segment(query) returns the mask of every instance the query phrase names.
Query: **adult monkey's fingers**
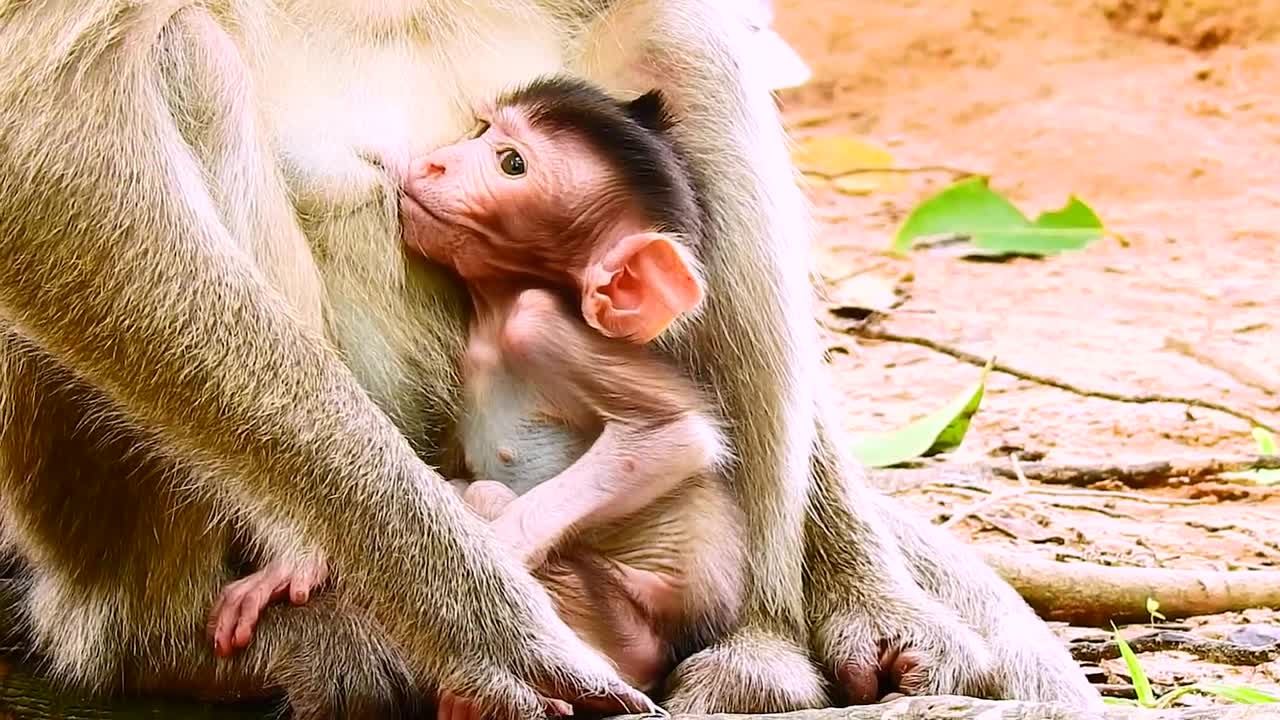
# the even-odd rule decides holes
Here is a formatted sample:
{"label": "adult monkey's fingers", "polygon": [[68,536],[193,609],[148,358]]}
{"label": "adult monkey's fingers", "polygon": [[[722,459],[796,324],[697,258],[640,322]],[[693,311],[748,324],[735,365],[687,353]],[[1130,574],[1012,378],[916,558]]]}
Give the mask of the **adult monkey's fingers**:
{"label": "adult monkey's fingers", "polygon": [[451,716],[454,720],[476,714],[483,716],[484,720],[540,720],[545,717],[545,700],[533,687],[504,672],[496,671],[480,682],[469,683],[467,690],[455,691]]}
{"label": "adult monkey's fingers", "polygon": [[573,672],[567,668],[574,668],[574,663],[566,661],[560,666],[559,671],[554,673],[549,681],[540,684],[548,700],[561,700],[569,703],[575,708],[612,715],[617,714],[634,714],[667,715],[664,711],[645,694],[629,685],[606,665],[603,672]]}

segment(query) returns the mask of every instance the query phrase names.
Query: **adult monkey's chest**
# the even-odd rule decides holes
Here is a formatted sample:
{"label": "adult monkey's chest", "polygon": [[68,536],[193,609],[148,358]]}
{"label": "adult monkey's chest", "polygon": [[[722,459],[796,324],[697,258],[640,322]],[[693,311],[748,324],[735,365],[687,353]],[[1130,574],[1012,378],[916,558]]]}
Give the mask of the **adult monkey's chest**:
{"label": "adult monkey's chest", "polygon": [[[405,252],[400,239],[396,166],[443,144],[456,141],[476,125],[475,106],[515,84],[565,68],[567,41],[533,9],[536,4],[505,1],[487,17],[483,43],[473,33],[461,34],[440,18],[392,33],[357,28],[330,14],[312,23],[304,16],[272,28],[258,52],[246,54],[254,70],[259,106],[301,226],[326,287],[326,331],[361,384],[413,442],[439,433],[456,408],[457,394],[445,369],[459,361],[463,318],[457,287],[442,271]],[[473,29],[485,2],[468,2],[461,8]],[[458,0],[423,0],[419,5],[443,12]],[[420,451],[430,451],[431,441],[421,440]]]}
{"label": "adult monkey's chest", "polygon": [[[422,1],[419,5],[439,8],[440,18],[416,23],[398,35],[383,36],[343,26],[335,18],[306,27],[300,23],[277,28],[271,52],[259,63],[260,88],[287,176],[303,211],[347,213],[366,205],[394,171],[413,157],[460,138],[476,125],[475,107],[503,90],[544,73],[564,70],[568,41],[534,8],[535,3],[497,2],[482,42],[472,33],[455,32],[447,17],[449,2]],[[476,15],[485,3],[467,3],[466,15]]]}

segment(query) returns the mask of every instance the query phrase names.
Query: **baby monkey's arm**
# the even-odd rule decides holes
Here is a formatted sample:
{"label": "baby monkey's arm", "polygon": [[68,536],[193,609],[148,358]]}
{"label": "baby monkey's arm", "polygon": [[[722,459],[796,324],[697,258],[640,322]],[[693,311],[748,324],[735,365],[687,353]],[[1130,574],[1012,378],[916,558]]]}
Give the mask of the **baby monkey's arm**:
{"label": "baby monkey's arm", "polygon": [[504,326],[500,345],[509,363],[531,379],[570,422],[588,427],[602,425],[601,433],[588,451],[559,475],[536,486],[507,506],[492,526],[500,538],[510,544],[527,567],[537,567],[568,534],[624,518],[657,500],[689,477],[709,470],[722,456],[722,435],[694,382],[645,346],[604,337],[588,326],[556,296],[543,290],[526,290],[517,298]]}

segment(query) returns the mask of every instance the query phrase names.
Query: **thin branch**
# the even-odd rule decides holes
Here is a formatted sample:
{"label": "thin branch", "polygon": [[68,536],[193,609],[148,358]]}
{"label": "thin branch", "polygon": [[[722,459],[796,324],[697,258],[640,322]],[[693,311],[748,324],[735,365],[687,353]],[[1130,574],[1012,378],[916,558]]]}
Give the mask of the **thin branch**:
{"label": "thin branch", "polygon": [[970,515],[977,516],[983,511],[1008,500],[1034,491],[1026,477],[1022,474],[1017,453],[1011,453],[1010,459],[1019,479],[1020,484],[1018,488],[1011,490],[1002,490],[994,492],[988,497],[961,510],[953,515],[946,521],[939,526],[945,530],[953,527]]}
{"label": "thin branch", "polygon": [[940,165],[926,165],[924,166],[896,167],[863,167],[853,168],[837,173],[829,173],[821,171],[808,169],[801,169],[801,173],[823,181],[832,182],[851,175],[879,173],[894,174],[946,173],[962,177],[972,177],[980,174],[968,170]]}
{"label": "thin branch", "polygon": [[1040,495],[1064,497],[1069,497],[1114,499],[1147,504],[1164,505],[1201,505],[1200,501],[1183,498],[1170,498],[1146,496],[1135,493],[1117,491],[1086,489],[1062,488],[1039,488],[1035,492]]}
{"label": "thin branch", "polygon": [[[1280,456],[1250,456],[1172,459],[1127,465],[1087,464],[1022,463],[1022,469],[1028,479],[1050,485],[1065,486],[1069,488],[1036,488],[1035,493],[1068,496],[1078,494],[1082,497],[1094,495],[1154,504],[1185,505],[1198,504],[1195,498],[1148,497],[1133,493],[1089,489],[1099,483],[1120,483],[1135,489],[1165,487],[1175,478],[1198,484],[1196,489],[1205,490],[1205,482],[1222,474],[1261,470],[1280,469]],[[952,463],[929,459],[913,461],[898,468],[880,468],[868,470],[867,477],[873,486],[894,495],[921,489],[956,490],[986,495],[992,492],[989,486],[993,477],[1016,478],[1014,471],[1006,466],[983,463]],[[1268,489],[1250,484],[1233,483],[1230,487],[1246,491]]]}
{"label": "thin branch", "polygon": [[[1139,404],[1162,403],[1179,404],[1211,410],[1232,416],[1273,432],[1280,432],[1276,427],[1249,414],[1217,402],[1197,398],[1158,394],[1129,394],[1087,389],[1050,377],[1011,367],[1005,364],[997,362],[992,364],[992,370],[1028,381],[1055,388],[1078,395],[1118,402]],[[988,359],[925,337],[902,335],[863,325],[856,325],[842,330],[868,339],[914,345],[947,355],[962,362],[979,367],[986,367]]]}
{"label": "thin branch", "polygon": [[960,510],[939,526],[943,529],[950,529],[966,518],[972,515],[977,515],[997,505],[1027,493],[1027,488],[1020,487],[1010,491],[996,492],[980,501]]}
{"label": "thin branch", "polygon": [[[1244,456],[1236,458],[1219,458],[1184,460],[1172,459],[1129,465],[1064,465],[1044,463],[1027,463],[1021,467],[1026,477],[1046,484],[1084,486],[1105,482],[1119,482],[1131,488],[1157,487],[1166,484],[1170,478],[1185,478],[1189,480],[1201,480],[1230,473],[1267,469],[1280,469],[1280,456]],[[997,475],[1008,478],[1017,477],[1013,469],[992,465],[989,470]]]}
{"label": "thin branch", "polygon": [[[1150,496],[1127,492],[1084,488],[1037,487],[1031,490],[1029,494],[1053,497],[1067,497],[1111,499],[1157,505],[1201,505],[1199,501],[1191,499]],[[925,490],[939,492],[951,492],[969,497],[976,495],[989,495],[992,491],[988,488],[972,485],[949,482],[927,482],[919,486],[905,488],[889,494],[897,495],[910,490]]]}
{"label": "thin branch", "polygon": [[1111,518],[1127,520],[1137,520],[1136,516],[1107,508],[1093,505],[1078,503],[1072,503],[1055,500],[1050,500],[1048,504],[1061,509],[1097,513]]}

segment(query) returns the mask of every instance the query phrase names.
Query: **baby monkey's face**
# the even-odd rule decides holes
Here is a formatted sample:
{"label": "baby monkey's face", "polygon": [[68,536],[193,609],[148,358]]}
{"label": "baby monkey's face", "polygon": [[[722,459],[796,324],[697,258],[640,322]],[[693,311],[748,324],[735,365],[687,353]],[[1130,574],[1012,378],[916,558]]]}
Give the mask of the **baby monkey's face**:
{"label": "baby monkey's face", "polygon": [[549,135],[531,127],[517,108],[499,106],[467,139],[438,149],[411,163],[405,183],[402,210],[406,242],[437,262],[453,267],[464,278],[476,280],[514,273],[563,276],[567,268],[580,267],[587,261],[582,251],[581,228],[592,226],[591,214],[618,207],[612,203],[608,167],[589,152],[585,144],[565,134]]}

